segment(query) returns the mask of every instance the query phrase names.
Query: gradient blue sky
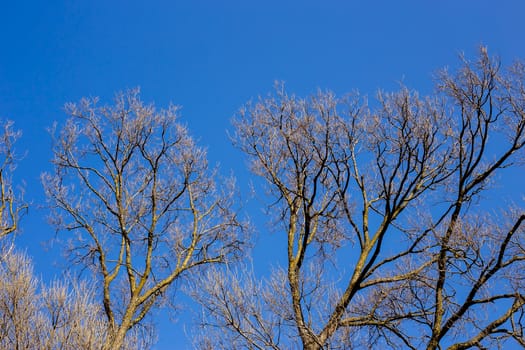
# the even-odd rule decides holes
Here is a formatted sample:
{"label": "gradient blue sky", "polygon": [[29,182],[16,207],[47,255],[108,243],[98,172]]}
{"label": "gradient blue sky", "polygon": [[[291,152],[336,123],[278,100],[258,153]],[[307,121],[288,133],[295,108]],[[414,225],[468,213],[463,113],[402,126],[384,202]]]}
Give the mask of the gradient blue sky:
{"label": "gradient blue sky", "polygon": [[[26,154],[16,171],[16,182],[25,183],[26,197],[33,205],[21,224],[23,232],[17,239],[18,246],[29,251],[35,260],[37,272],[48,278],[61,270],[60,248],[45,243],[54,237],[54,230],[46,225],[43,194],[39,180],[40,173],[49,168],[50,138],[46,130],[53,122],[64,120],[63,104],[87,96],[99,96],[108,103],[116,91],[140,86],[144,100],[165,108],[170,102],[182,106],[182,120],[201,144],[208,147],[210,161],[220,162],[223,173],[234,171],[243,190],[248,188],[244,159],[232,147],[226,135],[231,117],[248,99],[271,92],[275,80],[285,81],[289,91],[304,95],[321,88],[343,93],[356,89],[371,96],[379,89],[395,89],[401,81],[410,87],[426,92],[431,92],[433,72],[442,67],[457,65],[457,55],[463,51],[472,57],[481,43],[487,45],[490,53],[500,55],[504,64],[525,56],[525,2],[521,0],[365,1],[285,1],[213,0],[179,1],[100,1],[20,1],[2,1],[0,15],[0,118],[13,120],[24,135],[17,146],[18,152]],[[190,343],[183,338],[183,325],[190,318],[182,312],[177,323],[171,323],[166,316],[159,316],[159,341],[155,349],[188,348]],[[269,245],[264,224],[259,224],[259,246],[255,253],[256,262],[266,259]]]}

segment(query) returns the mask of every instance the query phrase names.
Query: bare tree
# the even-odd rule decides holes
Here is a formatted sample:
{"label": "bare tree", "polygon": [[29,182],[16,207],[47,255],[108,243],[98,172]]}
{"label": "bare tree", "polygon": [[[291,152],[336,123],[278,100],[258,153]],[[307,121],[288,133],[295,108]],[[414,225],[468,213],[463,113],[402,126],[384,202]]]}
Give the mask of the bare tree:
{"label": "bare tree", "polygon": [[183,280],[185,275],[205,265],[225,262],[237,255],[242,247],[241,225],[234,210],[234,194],[232,181],[228,181],[218,187],[215,183],[216,173],[209,168],[204,150],[196,146],[185,127],[177,122],[177,107],[158,111],[151,105],[146,105],[139,99],[138,90],[117,95],[114,106],[97,106],[97,99],[84,99],[78,104],[67,104],[67,110],[70,118],[54,139],[54,157],[55,173],[44,175],[43,180],[48,196],[56,206],[54,221],[57,227],[76,233],[71,242],[72,257],[85,266],[93,268],[100,280],[102,303],[109,327],[107,340],[103,349],[120,349],[128,331],[141,324],[152,308],[158,306],[170,286]]}
{"label": "bare tree", "polygon": [[[285,244],[287,266],[269,280],[254,282],[254,276],[220,277],[212,274],[203,284],[207,293],[198,298],[205,306],[204,325],[224,329],[223,344],[228,340],[238,348],[258,349],[279,348],[328,349],[370,347],[448,349],[487,348],[510,341],[523,346],[525,289],[523,284],[525,211],[518,207],[508,208],[498,197],[498,189],[506,190],[504,184],[492,185],[506,168],[521,170],[525,140],[525,70],[520,62],[503,71],[498,62],[481,49],[477,61],[462,60],[462,66],[456,74],[440,73],[434,96],[423,98],[405,88],[395,93],[381,93],[372,108],[356,94],[341,99],[326,91],[302,100],[278,88],[277,94],[247,105],[234,121],[236,145],[249,157],[252,171],[263,179],[270,197],[272,218]],[[211,348],[222,346],[205,334],[202,343]]]}
{"label": "bare tree", "polygon": [[22,202],[21,191],[18,196],[15,193],[11,180],[12,173],[15,167],[15,163],[14,144],[20,135],[20,132],[13,129],[13,122],[8,120],[1,122],[0,147],[0,238],[14,232],[18,229],[18,223],[20,215],[28,206]]}

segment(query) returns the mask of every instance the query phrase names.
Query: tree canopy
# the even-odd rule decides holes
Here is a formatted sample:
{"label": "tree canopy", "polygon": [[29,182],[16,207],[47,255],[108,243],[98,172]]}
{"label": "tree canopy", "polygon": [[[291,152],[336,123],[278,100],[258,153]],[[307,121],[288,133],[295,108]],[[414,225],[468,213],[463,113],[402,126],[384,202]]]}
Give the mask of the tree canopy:
{"label": "tree canopy", "polygon": [[258,211],[253,221],[265,221],[273,227],[284,261],[266,274],[254,273],[249,247],[257,243],[234,179],[221,177],[179,119],[178,107],[159,109],[142,101],[138,89],[117,94],[112,105],[102,105],[97,97],[66,104],[67,122],[52,126],[52,170],[41,177],[49,202],[50,223],[69,240],[64,249],[73,266],[69,273],[81,271],[79,279],[70,274],[46,285],[34,275],[30,258],[16,250],[6,238],[18,230],[21,217],[28,205],[10,179],[17,159],[12,148],[19,135],[10,121],[3,123],[0,141],[0,235],[4,241],[0,262],[0,345],[17,349],[118,349],[149,348],[154,342],[154,312],[179,299],[176,290],[186,292],[201,306],[194,345],[202,349],[344,349],[375,348],[446,349],[491,348],[524,345],[525,288],[523,274],[525,259],[524,207],[503,199],[505,191],[521,192],[500,181],[502,174],[523,171],[525,139],[525,65],[519,61],[505,68],[482,47],[476,60],[462,58],[458,70],[438,72],[434,92],[426,97],[402,85],[396,92],[379,92],[374,100],[355,92],[341,97],[324,90],[303,98],[287,92],[283,84],[277,84],[274,93],[246,104],[233,118],[232,142],[246,157],[256,192],[268,202],[264,216]]}

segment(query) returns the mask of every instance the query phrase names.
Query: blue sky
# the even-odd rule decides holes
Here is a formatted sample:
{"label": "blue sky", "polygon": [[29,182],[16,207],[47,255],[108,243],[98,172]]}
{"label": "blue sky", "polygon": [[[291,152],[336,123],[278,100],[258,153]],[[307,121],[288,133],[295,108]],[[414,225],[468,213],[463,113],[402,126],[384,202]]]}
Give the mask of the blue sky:
{"label": "blue sky", "polygon": [[[209,151],[210,161],[221,164],[222,173],[235,172],[242,190],[246,190],[248,180],[244,160],[231,145],[226,133],[232,116],[248,100],[271,91],[275,80],[285,81],[288,90],[299,95],[311,93],[319,88],[344,93],[357,89],[371,96],[379,89],[395,89],[400,82],[426,93],[432,90],[432,74],[439,68],[456,65],[459,52],[473,56],[480,44],[487,45],[490,53],[500,55],[504,64],[525,56],[525,21],[525,2],[517,0],[378,1],[286,1],[212,0],[180,1],[22,1],[2,2],[0,16],[0,118],[13,120],[24,135],[17,145],[18,152],[25,155],[16,171],[16,183],[25,183],[26,198],[33,205],[21,224],[23,233],[17,238],[18,247],[28,250],[35,259],[37,272],[48,278],[59,272],[64,263],[60,257],[60,247],[49,247],[48,241],[55,236],[54,230],[46,224],[43,193],[39,179],[41,172],[49,169],[50,141],[46,128],[65,119],[63,103],[79,100],[83,96],[99,96],[108,103],[116,91],[141,86],[143,100],[164,108],[170,103],[182,106],[182,121]],[[160,335],[156,349],[185,348],[190,343],[182,338],[182,328],[187,316],[179,314],[179,323],[170,323],[166,316],[159,317]],[[258,222],[259,245],[255,253],[256,262],[268,259],[267,225]]]}

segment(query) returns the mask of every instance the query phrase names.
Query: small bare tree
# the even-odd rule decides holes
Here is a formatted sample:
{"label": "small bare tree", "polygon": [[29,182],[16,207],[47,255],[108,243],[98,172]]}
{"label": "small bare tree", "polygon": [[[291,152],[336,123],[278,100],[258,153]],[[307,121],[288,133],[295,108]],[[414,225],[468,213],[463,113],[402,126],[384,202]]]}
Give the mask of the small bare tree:
{"label": "small bare tree", "polygon": [[440,73],[435,96],[423,98],[405,88],[393,94],[380,93],[375,107],[368,107],[364,100],[355,95],[340,99],[329,93],[321,92],[307,99],[300,99],[278,90],[277,95],[246,106],[234,121],[236,145],[249,156],[252,171],[263,179],[273,204],[269,207],[276,225],[282,231],[287,264],[267,281],[254,282],[254,276],[219,277],[213,274],[204,282],[199,299],[205,308],[204,325],[225,330],[220,342],[205,335],[201,344],[210,348],[227,348],[228,341],[237,348],[262,349],[272,348],[343,349],[376,347],[442,349],[485,348],[510,342],[523,345],[525,289],[522,272],[525,267],[523,208],[507,209],[497,196],[497,188],[489,185],[504,168],[521,169],[525,139],[525,70],[520,62],[505,71],[482,49],[476,62],[464,61],[457,74]]}
{"label": "small bare tree", "polygon": [[18,228],[19,215],[28,207],[22,201],[20,196],[16,195],[12,185],[11,178],[15,165],[14,144],[20,135],[20,132],[13,129],[13,121],[1,121],[0,148],[0,238],[16,231]]}
{"label": "small bare tree", "polygon": [[141,323],[152,308],[159,304],[161,298],[176,281],[181,281],[185,274],[205,265],[225,262],[239,253],[242,246],[241,225],[234,210],[232,181],[217,187],[215,183],[216,172],[209,169],[204,150],[196,146],[185,127],[178,123],[176,106],[158,112],[153,106],[144,104],[139,98],[138,90],[117,95],[114,106],[97,106],[97,99],[84,99],[78,104],[67,104],[67,110],[70,118],[54,139],[54,157],[55,173],[43,175],[43,180],[47,194],[56,207],[54,222],[58,227],[76,233],[75,238],[71,240],[71,252],[76,261],[95,270],[100,281],[102,303],[109,327],[107,340],[103,349],[120,349],[128,331]]}

